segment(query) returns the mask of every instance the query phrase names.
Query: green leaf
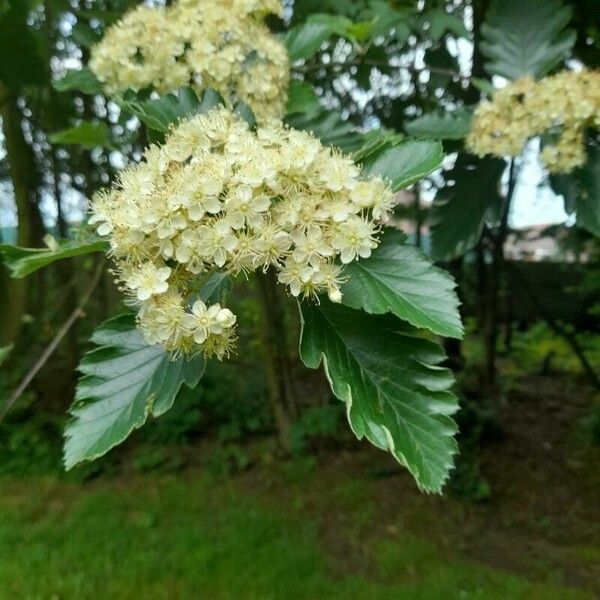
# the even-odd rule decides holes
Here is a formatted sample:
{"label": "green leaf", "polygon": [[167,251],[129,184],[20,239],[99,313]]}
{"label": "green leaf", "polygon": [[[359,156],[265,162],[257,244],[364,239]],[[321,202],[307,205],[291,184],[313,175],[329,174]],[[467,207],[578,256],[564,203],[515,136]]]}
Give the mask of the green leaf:
{"label": "green leaf", "polygon": [[407,123],[404,128],[408,134],[415,137],[445,140],[459,140],[464,138],[469,132],[471,128],[471,124],[472,112],[468,109],[458,109],[451,112],[437,112],[427,113],[416,119]]}
{"label": "green leaf", "polygon": [[79,45],[86,48],[90,48],[99,42],[102,36],[100,31],[91,27],[89,24],[82,21],[77,23],[72,29],[73,40]]}
{"label": "green leaf", "polygon": [[48,57],[44,44],[44,40],[39,31],[28,25],[28,21],[30,9],[24,1],[11,1],[0,15],[0,81],[12,90],[18,91],[27,85],[44,85],[48,79]]}
{"label": "green leaf", "polygon": [[479,48],[486,59],[485,68],[490,75],[499,75],[512,80],[524,76],[539,78],[544,76],[569,55],[576,40],[576,32],[565,28],[571,19],[572,11],[559,0],[493,0],[481,28],[482,40]]}
{"label": "green leaf", "polygon": [[48,140],[53,144],[78,145],[84,148],[90,149],[101,146],[108,147],[111,145],[109,139],[109,131],[107,125],[103,122],[99,122],[82,121],[77,126],[59,131],[48,135]]}
{"label": "green leaf", "polygon": [[75,91],[79,91],[89,95],[97,94],[102,92],[102,86],[92,71],[88,68],[83,68],[79,70],[70,70],[60,79],[53,82],[54,87],[58,92]]}
{"label": "green leaf", "polygon": [[454,382],[452,372],[439,366],[445,359],[445,354],[438,344],[420,337],[391,315],[373,316],[322,299],[320,305],[301,304],[302,328],[300,351],[303,362],[310,368],[317,368],[322,362],[333,392],[346,405],[348,420],[353,431],[359,439],[366,438],[377,447],[390,451],[397,460],[408,468],[422,490],[440,492],[452,466],[457,447],[453,436],[456,432],[456,425],[450,416],[458,409],[457,397],[450,391]]}
{"label": "green leaf", "polygon": [[210,304],[219,303],[223,303],[226,296],[229,292],[231,288],[231,280],[227,273],[221,272],[214,272],[207,276],[202,282],[198,294],[205,302]]}
{"label": "green leaf", "polygon": [[379,246],[368,259],[359,260],[346,265],[343,274],[349,278],[342,287],[343,297],[342,302],[349,307],[363,310],[371,314],[381,314],[389,312],[419,328],[426,328],[439,335],[459,338],[463,338],[463,329],[458,309],[459,301],[454,289],[456,284],[450,275],[432,264],[428,257],[415,247],[403,243],[404,236],[400,232],[387,229]]}
{"label": "green leaf", "polygon": [[405,140],[405,136],[394,131],[378,128],[378,129],[367,132],[362,135],[363,145],[357,150],[353,154],[355,162],[360,163],[367,162],[375,158],[380,154],[385,151],[396,146]]}
{"label": "green leaf", "polygon": [[7,244],[0,244],[0,255],[10,270],[12,278],[23,278],[38,270],[58,261],[91,253],[104,252],[109,248],[106,241],[98,240],[75,241],[61,240],[54,248],[23,248]]}
{"label": "green leaf", "polygon": [[4,346],[0,347],[0,367],[2,364],[13,349],[13,345],[11,344],[12,345]]}
{"label": "green leaf", "polygon": [[305,22],[290,29],[286,35],[284,41],[291,61],[310,58],[316,54],[323,43],[336,33],[341,37],[349,37],[351,34],[352,21],[342,16],[322,14],[316,14],[309,17]]}
{"label": "green leaf", "polygon": [[362,164],[365,171],[372,175],[379,175],[390,181],[395,191],[413,184],[441,166],[443,159],[443,151],[441,143],[435,141],[419,140],[405,140],[399,144],[387,149],[380,153],[366,158]]}
{"label": "green leaf", "polygon": [[480,239],[486,218],[490,211],[496,213],[495,209],[501,201],[498,190],[500,178],[505,168],[504,160],[490,157],[479,159],[470,155],[460,154],[454,168],[445,174],[446,185],[438,191],[432,207],[431,226],[431,243],[432,257],[436,260],[450,260],[462,255],[476,245]]}
{"label": "green leaf", "polygon": [[393,7],[385,0],[369,0],[367,7],[360,13],[360,17],[372,20],[374,24],[372,32],[372,37],[385,36],[392,33],[394,40],[402,44],[406,42],[411,34],[411,28],[414,12],[414,8],[403,7],[401,8]]}
{"label": "green leaf", "polygon": [[205,90],[200,101],[194,91],[188,88],[180,89],[176,94],[168,94],[158,99],[148,100],[124,99],[119,102],[122,107],[132,113],[151,129],[163,133],[168,132],[171,126],[186,117],[205,112],[211,108],[222,103],[221,97],[215,92],[211,90]]}
{"label": "green leaf", "polygon": [[456,15],[449,13],[442,9],[434,9],[428,11],[423,14],[423,19],[430,24],[429,33],[433,41],[438,42],[447,31],[451,32],[457,37],[469,38],[469,34],[462,19]]}
{"label": "green leaf", "polygon": [[587,156],[586,162],[582,167],[578,168],[567,174],[552,175],[549,180],[555,192],[563,196],[565,203],[565,210],[569,213],[576,212],[576,225],[600,238],[600,145],[594,144],[588,144],[586,148]]}
{"label": "green leaf", "polygon": [[106,322],[97,329],[90,340],[98,347],[85,355],[77,369],[83,374],[78,383],[75,400],[69,411],[71,418],[65,429],[64,463],[67,470],[83,460],[92,460],[104,454],[128,437],[133,430],[142,426],[150,416],[157,417],[170,409],[183,384],[191,388],[196,386],[204,371],[204,360],[199,356],[188,361],[183,358],[175,360],[160,345],[148,346],[135,326],[134,315],[122,315]]}
{"label": "green leaf", "polygon": [[321,109],[318,98],[312,86],[308,82],[292,79],[290,83],[288,91],[288,99],[286,109],[286,114],[291,115],[297,113],[306,113],[313,114]]}
{"label": "green leaf", "polygon": [[491,96],[495,92],[495,88],[492,82],[485,79],[472,77],[471,80],[471,85],[487,96]]}
{"label": "green leaf", "polygon": [[324,144],[338,148],[347,153],[354,152],[363,146],[365,142],[363,134],[358,131],[356,127],[347,121],[344,121],[337,112],[322,108],[318,111],[313,113],[297,113],[292,115],[288,115],[285,120],[287,124],[296,129],[310,131]]}

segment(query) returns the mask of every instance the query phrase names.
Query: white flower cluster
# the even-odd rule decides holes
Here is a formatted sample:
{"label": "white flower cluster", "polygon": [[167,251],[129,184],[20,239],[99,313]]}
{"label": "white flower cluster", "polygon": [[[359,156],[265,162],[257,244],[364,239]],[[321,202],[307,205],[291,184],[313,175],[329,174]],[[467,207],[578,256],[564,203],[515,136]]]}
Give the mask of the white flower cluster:
{"label": "white flower cluster", "polygon": [[148,88],[163,93],[189,86],[199,93],[208,88],[218,91],[230,106],[240,99],[252,109],[258,121],[281,117],[284,111],[289,77],[289,63],[285,47],[273,36],[262,22],[262,18],[268,13],[281,13],[281,2],[277,0],[181,0],[170,7],[139,6],[109,29],[101,42],[92,49],[89,65],[110,95],[130,89],[137,91]]}
{"label": "white flower cluster", "polygon": [[563,71],[536,81],[528,77],[523,77],[495,92],[491,100],[480,103],[474,113],[471,132],[466,140],[467,148],[479,156],[487,154],[517,156],[521,153],[527,140],[536,136],[551,135],[541,154],[541,160],[550,173],[567,173],[586,162],[585,141],[586,128],[600,128],[600,71]]}
{"label": "white flower cluster", "polygon": [[118,188],[98,193],[92,203],[92,220],[101,236],[108,236],[123,287],[141,304],[139,323],[149,342],[162,343],[167,349],[193,353],[199,343],[206,354],[223,356],[231,345],[235,317],[225,308],[194,303],[191,313],[185,308],[200,274],[216,270],[238,273],[271,268],[278,270],[278,278],[294,296],[327,293],[332,301],[341,301],[342,265],[369,256],[377,244],[378,221],[385,220],[394,203],[394,194],[381,178],[359,179],[360,171],[350,158],[324,146],[309,133],[292,130],[277,122],[252,131],[240,116],[220,106],[181,123],[161,147],[153,146],[145,152],[144,161],[122,173]]}

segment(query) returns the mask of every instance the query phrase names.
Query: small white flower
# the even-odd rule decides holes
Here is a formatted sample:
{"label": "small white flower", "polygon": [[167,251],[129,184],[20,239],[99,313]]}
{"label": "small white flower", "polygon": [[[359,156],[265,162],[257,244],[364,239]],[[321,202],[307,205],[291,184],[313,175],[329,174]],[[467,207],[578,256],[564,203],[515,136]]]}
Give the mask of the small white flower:
{"label": "small white flower", "polygon": [[140,267],[138,271],[131,276],[127,281],[129,288],[136,291],[136,296],[139,301],[145,301],[154,295],[164,294],[169,288],[168,280],[171,274],[171,269],[168,267],[163,267],[157,268],[153,263],[146,263]]}

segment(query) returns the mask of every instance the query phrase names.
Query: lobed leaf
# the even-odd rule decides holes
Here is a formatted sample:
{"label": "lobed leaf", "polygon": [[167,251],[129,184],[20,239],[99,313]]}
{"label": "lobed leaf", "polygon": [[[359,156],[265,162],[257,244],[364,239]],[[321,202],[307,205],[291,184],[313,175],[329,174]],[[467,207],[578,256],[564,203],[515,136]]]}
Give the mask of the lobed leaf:
{"label": "lobed leaf", "polygon": [[498,189],[501,176],[505,168],[504,160],[491,157],[480,159],[469,155],[459,154],[456,164],[446,175],[446,185],[438,191],[432,206],[431,225],[431,247],[432,257],[436,260],[450,260],[464,254],[478,243],[487,218],[496,213],[501,200]]}
{"label": "lobed leaf", "polygon": [[529,0],[525,2],[518,0],[493,0],[481,28],[482,40],[479,48],[486,59],[485,68],[490,75],[499,75],[512,80],[525,76],[540,78],[547,74],[558,64],[567,57],[576,40],[576,32],[565,28],[571,20],[572,10],[559,0]]}
{"label": "lobed leaf", "polygon": [[199,355],[189,361],[183,358],[175,360],[160,346],[147,346],[135,325],[135,316],[127,314],[107,321],[96,330],[91,339],[97,348],[86,354],[78,367],[83,376],[78,382],[75,400],[69,411],[71,417],[65,429],[64,460],[65,467],[69,469],[81,461],[95,459],[123,441],[133,430],[142,426],[150,416],[157,417],[170,409],[183,385],[192,388],[197,385],[204,371],[204,361]]}
{"label": "lobed leaf", "polygon": [[377,447],[388,451],[410,471],[421,489],[432,492],[440,492],[453,465],[453,456],[458,450],[453,436],[457,429],[451,416],[458,408],[457,397],[450,391],[454,381],[450,371],[439,366],[446,356],[438,344],[420,337],[391,315],[373,316],[322,299],[320,304],[301,304],[302,331],[300,349],[303,362],[310,368],[318,368],[322,362],[334,395],[345,403],[350,426],[359,439],[366,438]]}
{"label": "lobed leaf", "polygon": [[402,189],[420,180],[433,171],[441,167],[443,159],[443,150],[440,142],[424,140],[413,140],[407,139],[400,143],[368,157],[362,163],[363,168],[369,175],[378,175],[390,181],[394,191]]}
{"label": "lobed leaf", "polygon": [[379,246],[368,259],[359,260],[346,265],[343,274],[349,278],[342,287],[344,304],[353,308],[361,309],[371,314],[381,314],[389,312],[419,328],[425,328],[439,335],[460,338],[464,333],[458,308],[459,301],[454,289],[457,285],[449,274],[435,266],[431,262],[419,249],[403,243],[404,236],[399,232],[388,228]]}

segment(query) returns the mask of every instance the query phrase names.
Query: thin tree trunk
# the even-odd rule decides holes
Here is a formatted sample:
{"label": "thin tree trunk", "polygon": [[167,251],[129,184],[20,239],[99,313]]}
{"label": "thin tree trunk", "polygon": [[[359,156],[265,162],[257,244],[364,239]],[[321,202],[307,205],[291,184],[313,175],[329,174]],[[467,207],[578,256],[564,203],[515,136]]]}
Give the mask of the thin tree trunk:
{"label": "thin tree trunk", "polygon": [[[33,232],[31,220],[31,210],[34,196],[35,184],[30,156],[30,151],[24,136],[22,126],[22,115],[17,103],[17,98],[0,81],[0,111],[10,177],[13,185],[18,224],[17,237],[17,244],[21,246],[33,246]],[[22,320],[27,308],[27,279],[8,280],[6,299],[6,305],[2,317],[2,328],[0,332],[0,340],[2,344],[13,343],[17,340],[22,326]]]}
{"label": "thin tree trunk", "polygon": [[263,317],[263,330],[265,346],[265,372],[267,380],[269,399],[277,428],[280,445],[285,452],[290,452],[290,432],[292,421],[297,415],[296,399],[291,370],[284,315],[284,309],[276,282],[275,275],[271,270],[264,274],[257,271],[256,278],[260,293]]}
{"label": "thin tree trunk", "polygon": [[485,344],[485,363],[484,382],[487,393],[491,393],[495,387],[496,377],[497,344],[499,327],[498,323],[500,316],[499,304],[503,281],[504,259],[504,246],[508,231],[508,221],[517,178],[515,160],[511,159],[509,170],[509,178],[508,187],[504,202],[503,212],[500,224],[495,234],[491,236],[492,244],[492,262],[487,279],[486,309],[484,334]]}

